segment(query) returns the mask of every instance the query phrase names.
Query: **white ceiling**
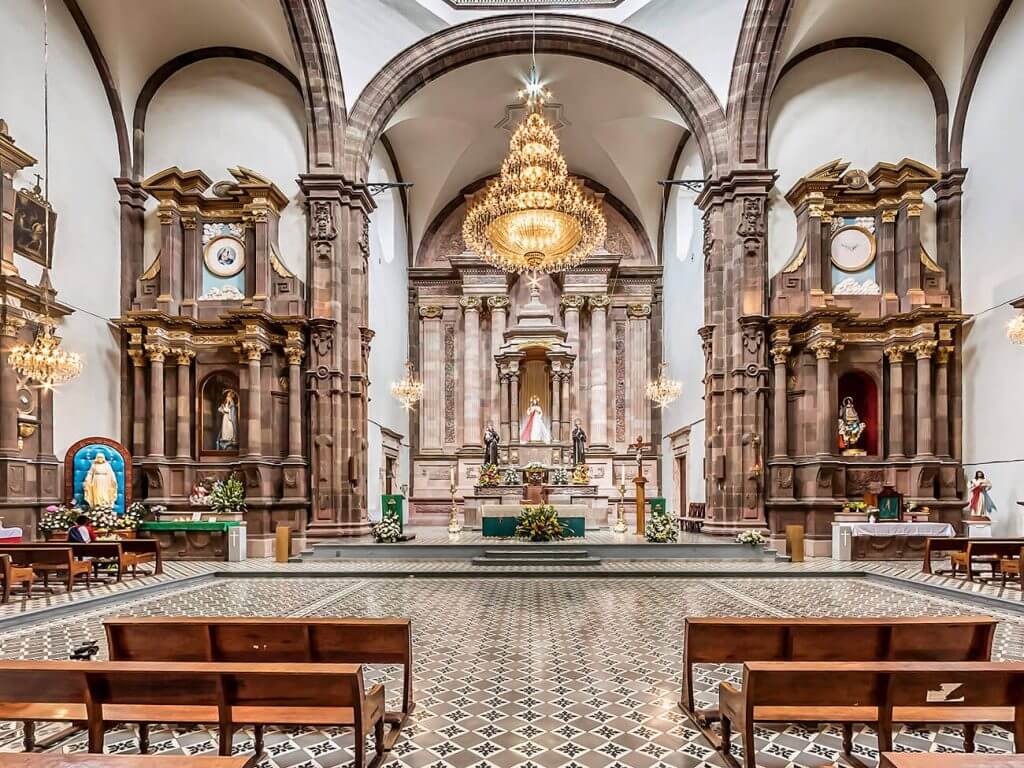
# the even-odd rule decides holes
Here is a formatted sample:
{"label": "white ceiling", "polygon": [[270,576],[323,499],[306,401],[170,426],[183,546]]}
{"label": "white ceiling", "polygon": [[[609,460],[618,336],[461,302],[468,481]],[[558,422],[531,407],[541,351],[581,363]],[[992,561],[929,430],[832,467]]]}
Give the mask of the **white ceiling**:
{"label": "white ceiling", "polygon": [[[663,194],[656,181],[665,178],[685,126],[682,117],[652,88],[630,75],[606,65],[574,57],[547,55],[537,57],[542,79],[554,93],[554,101],[564,105],[564,117],[570,123],[559,131],[560,143],[571,172],[591,178],[606,187],[639,217],[653,245],[656,241]],[[415,183],[409,194],[409,214],[414,253],[423,234],[435,216],[469,184],[495,173],[507,152],[510,132],[497,126],[504,118],[506,105],[513,103],[530,66],[528,56],[511,56],[487,60],[462,67],[428,84],[399,108],[385,132],[395,152],[403,179]]]}

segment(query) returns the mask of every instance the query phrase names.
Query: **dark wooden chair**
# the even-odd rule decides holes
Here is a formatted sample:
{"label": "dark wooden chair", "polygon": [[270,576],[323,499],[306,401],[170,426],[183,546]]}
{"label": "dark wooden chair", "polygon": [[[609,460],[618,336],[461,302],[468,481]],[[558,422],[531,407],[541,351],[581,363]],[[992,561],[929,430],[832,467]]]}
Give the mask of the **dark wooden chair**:
{"label": "dark wooden chair", "polygon": [[1016,557],[1007,557],[1001,558],[999,562],[998,571],[1002,579],[1002,585],[1005,589],[1009,578],[1015,578],[1024,589],[1024,581],[1021,580],[1022,571],[1021,567],[1024,562],[1024,547],[1023,547]]}
{"label": "dark wooden chair", "polygon": [[729,755],[732,732],[742,733],[745,768],[755,768],[754,726],[755,722],[806,723],[839,723],[844,727],[843,746],[848,755],[852,750],[852,724],[861,723],[873,724],[878,734],[879,751],[892,751],[893,722],[939,724],[958,723],[971,725],[964,748],[973,751],[973,728],[979,724],[1013,724],[1016,751],[1024,750],[1024,697],[1019,696],[1024,680],[1024,664],[980,662],[956,663],[900,662],[752,662],[744,665],[742,690],[726,682],[720,684],[723,754]]}
{"label": "dark wooden chair", "polygon": [[679,519],[681,530],[697,533],[701,530],[705,522],[706,516],[706,504],[699,502],[691,502],[688,506],[687,514]]}
{"label": "dark wooden chair", "polygon": [[[0,661],[0,688],[4,693],[0,708],[0,720],[87,721],[90,753],[103,753],[105,731],[112,723],[140,723],[163,722],[219,727],[219,754],[231,756],[233,734],[240,726],[278,724],[326,727],[352,727],[355,733],[355,768],[366,767],[366,736],[373,732],[376,756],[372,764],[378,764],[384,756],[384,688],[379,685],[365,691],[361,666],[352,664],[252,664],[155,662],[151,663],[28,661]],[[262,752],[262,743],[256,743],[256,754]]]}
{"label": "dark wooden chair", "polygon": [[385,718],[390,727],[385,746],[391,748],[414,709],[412,682],[412,633],[410,620],[399,618],[299,618],[179,617],[127,617],[105,620],[109,659],[118,661],[302,662],[315,663],[349,663],[399,665],[403,667],[401,711],[386,713]]}
{"label": "dark wooden chair", "polygon": [[17,584],[24,584],[26,597],[31,597],[32,584],[35,578],[35,574],[32,568],[13,565],[10,556],[3,553],[0,557],[0,576],[3,580],[2,587],[2,603],[5,604],[9,602],[13,586]]}
{"label": "dark wooden chair", "polygon": [[9,555],[13,564],[22,567],[31,567],[36,574],[42,576],[44,589],[49,589],[49,579],[51,575],[58,575],[62,577],[68,592],[72,591],[77,577],[84,576],[87,588],[91,583],[92,564],[87,561],[80,561],[75,558],[72,547],[68,545],[60,546],[26,546],[19,544],[0,546],[0,553]]}
{"label": "dark wooden chair", "polygon": [[989,565],[993,579],[998,572],[999,564],[1002,559],[1018,556],[1024,544],[1024,539],[973,539],[968,542],[966,548],[961,552],[955,552],[951,554],[952,571],[954,576],[962,572],[966,573],[967,581],[974,581],[977,565]]}

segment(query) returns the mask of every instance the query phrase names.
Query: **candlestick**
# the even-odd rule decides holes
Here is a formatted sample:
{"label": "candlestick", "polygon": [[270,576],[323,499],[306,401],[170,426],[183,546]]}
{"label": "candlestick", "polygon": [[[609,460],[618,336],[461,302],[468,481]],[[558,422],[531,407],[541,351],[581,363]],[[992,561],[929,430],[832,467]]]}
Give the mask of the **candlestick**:
{"label": "candlestick", "polygon": [[624,518],[624,501],[625,485],[623,481],[618,487],[620,498],[618,503],[617,518],[613,531],[621,534],[627,532],[627,527]]}

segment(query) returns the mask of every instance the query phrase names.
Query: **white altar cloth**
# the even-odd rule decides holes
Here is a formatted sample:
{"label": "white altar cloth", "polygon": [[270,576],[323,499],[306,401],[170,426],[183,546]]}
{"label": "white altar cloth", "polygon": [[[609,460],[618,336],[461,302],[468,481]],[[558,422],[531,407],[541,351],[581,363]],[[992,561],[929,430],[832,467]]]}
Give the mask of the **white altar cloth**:
{"label": "white altar cloth", "polygon": [[852,560],[852,540],[854,536],[909,536],[932,537],[950,537],[955,535],[955,529],[948,523],[916,522],[883,522],[879,523],[857,522],[832,522],[832,558],[838,560]]}

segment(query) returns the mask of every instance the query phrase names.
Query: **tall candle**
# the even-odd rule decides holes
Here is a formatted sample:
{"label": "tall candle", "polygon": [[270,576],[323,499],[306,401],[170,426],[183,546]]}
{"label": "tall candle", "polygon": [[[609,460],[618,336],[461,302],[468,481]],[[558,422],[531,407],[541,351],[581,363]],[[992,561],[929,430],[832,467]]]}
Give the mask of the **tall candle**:
{"label": "tall candle", "polygon": [[625,469],[624,465],[620,465],[620,485],[624,486],[625,484]]}
{"label": "tall candle", "polygon": [[453,486],[455,485],[456,470],[453,465],[450,469],[450,485]]}

